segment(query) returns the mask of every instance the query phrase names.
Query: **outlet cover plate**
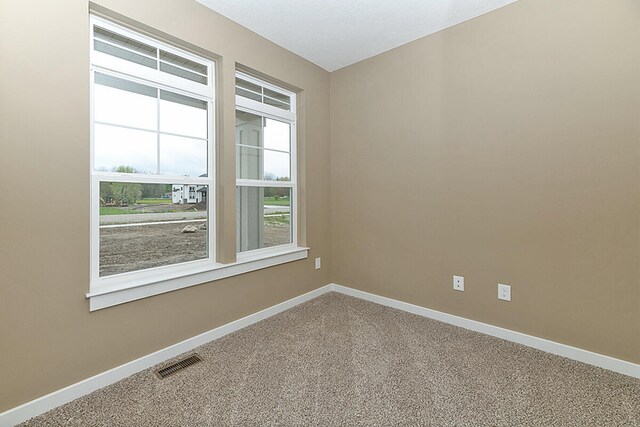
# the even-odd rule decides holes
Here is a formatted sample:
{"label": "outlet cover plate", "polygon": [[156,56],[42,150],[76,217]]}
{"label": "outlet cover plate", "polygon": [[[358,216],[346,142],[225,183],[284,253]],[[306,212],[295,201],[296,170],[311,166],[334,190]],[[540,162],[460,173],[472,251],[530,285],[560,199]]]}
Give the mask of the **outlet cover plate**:
{"label": "outlet cover plate", "polygon": [[464,291],[464,277],[462,276],[458,276],[454,275],[453,278],[453,289],[459,291]]}
{"label": "outlet cover plate", "polygon": [[322,258],[318,257],[316,258],[315,259],[315,269],[320,269],[321,267],[321,259]]}
{"label": "outlet cover plate", "polygon": [[511,289],[510,285],[504,284],[498,284],[498,299],[506,301],[511,301]]}

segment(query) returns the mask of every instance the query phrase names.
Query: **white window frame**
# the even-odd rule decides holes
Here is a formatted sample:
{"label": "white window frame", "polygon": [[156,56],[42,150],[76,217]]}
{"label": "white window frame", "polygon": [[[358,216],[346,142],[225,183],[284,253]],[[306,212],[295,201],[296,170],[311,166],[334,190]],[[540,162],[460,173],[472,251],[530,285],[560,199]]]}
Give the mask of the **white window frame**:
{"label": "white window frame", "polygon": [[[216,245],[216,201],[215,116],[215,61],[200,57],[97,16],[90,15],[89,37],[91,41],[90,57],[91,61],[90,72],[90,213],[91,217],[90,246],[90,289],[86,296],[90,301],[89,310],[93,311],[159,294],[285,263],[307,258],[309,248],[297,246],[296,208],[292,212],[292,231],[295,243],[238,254],[236,262],[225,264],[217,263],[215,251]],[[206,101],[208,105],[208,177],[181,177],[158,175],[134,174],[96,171],[94,160],[94,92],[94,77],[96,72],[151,86]],[[103,277],[99,277],[99,185],[101,181],[170,184],[195,184],[208,186],[207,202],[208,216],[208,257],[204,259]],[[93,50],[93,31],[94,25],[188,59],[208,65],[207,85],[195,82]],[[295,131],[292,129],[292,159],[295,154]],[[297,174],[296,162],[292,160],[292,177]],[[294,184],[291,197],[297,199],[297,190]],[[279,114],[273,114],[272,118],[282,120]],[[271,106],[278,113],[285,111]],[[269,182],[269,186],[279,186],[273,182]],[[291,107],[295,113],[295,100]],[[261,109],[258,114],[267,116]],[[274,88],[281,92],[282,88]]]}
{"label": "white window frame", "polygon": [[290,188],[291,192],[290,201],[290,211],[291,243],[241,252],[237,252],[237,259],[247,259],[281,250],[298,248],[298,234],[297,230],[298,208],[297,173],[297,98],[296,93],[274,85],[237,70],[236,77],[290,97],[290,110],[286,110],[238,95],[236,95],[236,110],[243,111],[289,124],[290,128],[290,181],[281,181],[250,179],[236,179],[236,187],[277,187]]}
{"label": "white window frame", "polygon": [[[91,64],[90,147],[91,201],[91,274],[90,287],[92,292],[116,286],[125,286],[135,283],[152,281],[160,277],[177,277],[215,262],[215,189],[214,108],[215,90],[214,83],[215,64],[211,61],[201,58],[108,21],[92,15],[90,21],[91,50],[90,54]],[[207,177],[189,177],[96,171],[95,166],[94,139],[94,81],[96,73],[112,76],[205,101],[208,107],[207,128]],[[100,224],[99,187],[101,182],[120,182],[170,184],[187,184],[204,185],[208,187],[207,207],[208,221],[210,225],[207,229],[207,257],[198,260],[100,277],[99,273],[100,255]],[[96,51],[93,47],[93,28],[97,26],[156,48],[158,52],[163,50],[208,66],[207,85],[198,83]]]}

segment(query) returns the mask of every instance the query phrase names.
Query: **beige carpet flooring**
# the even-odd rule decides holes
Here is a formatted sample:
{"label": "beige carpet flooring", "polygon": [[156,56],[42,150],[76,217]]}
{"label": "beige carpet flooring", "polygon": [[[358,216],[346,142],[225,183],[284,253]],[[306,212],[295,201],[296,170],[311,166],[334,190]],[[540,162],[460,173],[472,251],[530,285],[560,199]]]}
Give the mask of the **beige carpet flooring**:
{"label": "beige carpet flooring", "polygon": [[640,426],[640,380],[610,372],[505,341],[336,293],[330,293],[196,349],[204,361],[161,381],[148,369],[25,423],[30,426],[227,426],[279,425],[292,426],[376,425],[388,426]]}

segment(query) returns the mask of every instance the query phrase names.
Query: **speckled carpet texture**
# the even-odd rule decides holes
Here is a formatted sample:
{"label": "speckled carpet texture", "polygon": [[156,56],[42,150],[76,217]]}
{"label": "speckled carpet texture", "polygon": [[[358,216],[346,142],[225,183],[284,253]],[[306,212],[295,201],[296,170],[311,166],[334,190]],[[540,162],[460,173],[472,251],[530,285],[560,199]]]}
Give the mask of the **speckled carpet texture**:
{"label": "speckled carpet texture", "polygon": [[640,380],[590,366],[519,345],[336,293],[330,293],[196,349],[203,361],[163,380],[158,379],[151,370],[146,370],[27,422],[28,426],[252,426],[256,425],[311,426],[357,425],[392,426],[640,426]]}

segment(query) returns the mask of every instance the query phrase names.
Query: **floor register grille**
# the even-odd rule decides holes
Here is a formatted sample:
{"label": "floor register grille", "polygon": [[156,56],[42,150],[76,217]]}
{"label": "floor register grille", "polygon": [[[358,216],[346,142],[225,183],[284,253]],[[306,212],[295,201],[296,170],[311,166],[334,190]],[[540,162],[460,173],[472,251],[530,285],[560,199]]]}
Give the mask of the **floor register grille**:
{"label": "floor register grille", "polygon": [[160,379],[163,379],[169,376],[179,372],[186,368],[195,364],[203,360],[196,354],[194,354],[188,357],[170,365],[155,371],[156,376]]}

